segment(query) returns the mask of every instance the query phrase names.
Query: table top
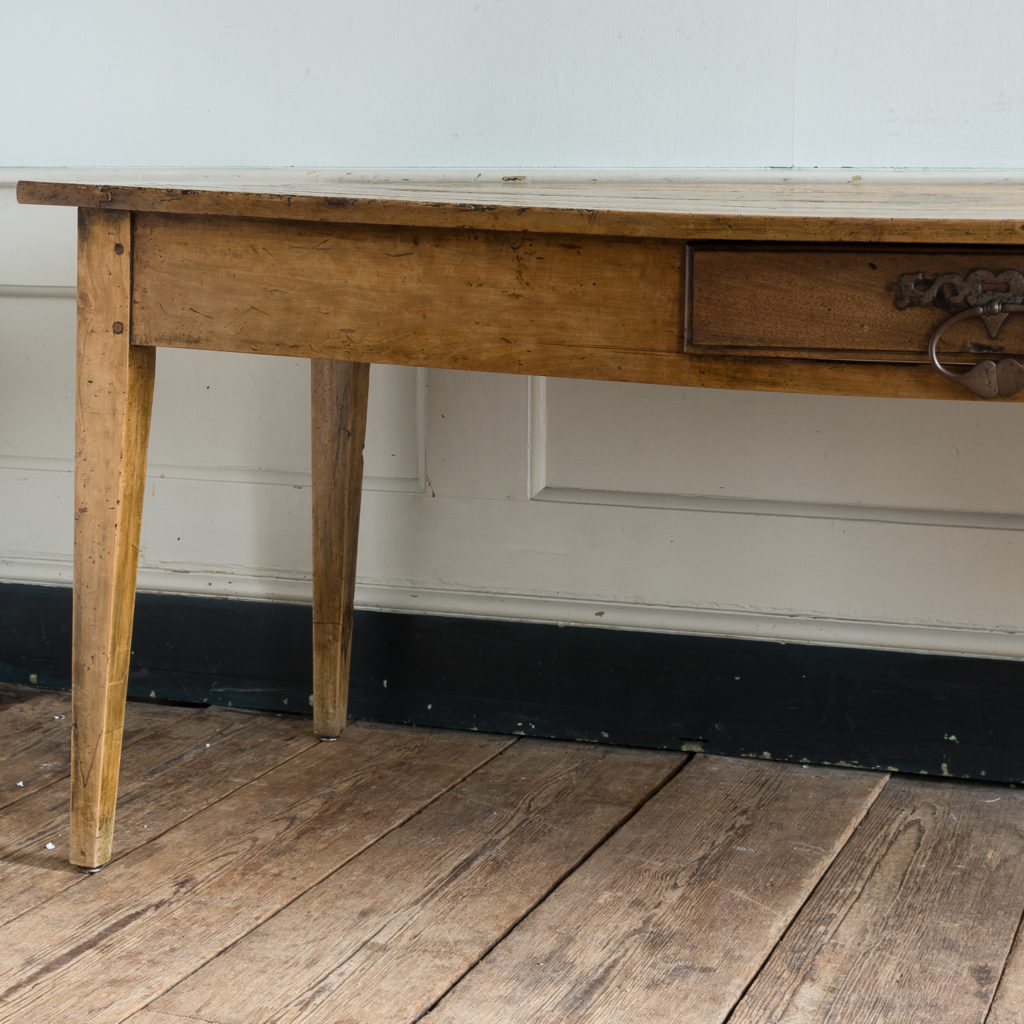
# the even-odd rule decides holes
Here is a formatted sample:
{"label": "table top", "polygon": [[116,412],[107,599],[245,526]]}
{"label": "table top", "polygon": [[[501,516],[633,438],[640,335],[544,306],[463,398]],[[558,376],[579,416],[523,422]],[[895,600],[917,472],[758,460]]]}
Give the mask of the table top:
{"label": "table top", "polygon": [[23,203],[198,215],[222,215],[323,222],[671,238],[694,240],[1015,245],[1024,244],[1024,184],[842,183],[665,183],[521,180],[465,182],[370,182],[290,179],[270,180],[263,176],[249,185],[235,182],[118,183],[21,181],[17,198]]}

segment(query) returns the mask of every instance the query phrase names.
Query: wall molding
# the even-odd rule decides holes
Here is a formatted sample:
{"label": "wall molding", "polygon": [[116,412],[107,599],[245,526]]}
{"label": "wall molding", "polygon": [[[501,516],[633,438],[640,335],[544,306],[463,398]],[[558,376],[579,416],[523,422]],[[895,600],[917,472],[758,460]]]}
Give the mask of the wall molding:
{"label": "wall molding", "polygon": [[548,438],[547,415],[547,378],[530,376],[527,394],[528,409],[527,428],[528,455],[527,460],[527,494],[531,500],[544,493],[547,488],[547,450]]}
{"label": "wall molding", "polygon": [[679,607],[529,595],[504,594],[431,588],[407,588],[357,583],[356,598],[358,607],[375,610],[417,613],[464,618],[479,618],[670,634],[846,647],[850,648],[1006,659],[1024,659],[1024,632],[971,629],[963,627],[831,618],[815,618],[717,608]]}
{"label": "wall molding", "polygon": [[[986,630],[950,625],[811,617],[720,608],[701,608],[624,603],[573,598],[359,582],[356,588],[356,606],[363,610],[666,634],[911,653],[1010,660],[1024,660],[1024,631]],[[233,599],[303,605],[311,602],[312,586],[309,576],[272,573],[240,575],[225,571],[211,572],[207,566],[182,563],[173,567],[144,565],[139,568],[138,589],[140,594]],[[0,558],[0,577],[4,582],[50,586],[67,584],[72,578],[72,560],[43,556],[36,558]]]}
{"label": "wall molding", "polygon": [[48,285],[0,284],[0,299],[28,299],[39,300],[56,299],[73,301],[76,297],[76,288],[72,286],[56,286]]}
{"label": "wall molding", "polygon": [[552,486],[548,484],[547,449],[550,438],[547,419],[548,395],[548,378],[531,377],[529,392],[529,453],[528,457],[529,495],[531,500],[558,503],[723,514],[805,518],[893,524],[1015,531],[1024,530],[1024,514],[987,512],[969,510],[781,500],[692,493],[622,491],[594,488]]}
{"label": "wall molding", "polygon": [[[254,467],[214,466],[152,463],[147,468],[147,477],[151,484],[160,479],[168,479],[230,485],[280,487],[309,490],[311,486],[310,471],[263,470]],[[62,473],[74,473],[74,461],[72,457],[62,458],[39,456],[24,456],[0,452],[0,471]],[[422,494],[426,490],[418,478],[367,476],[363,484],[363,490],[415,494]]]}
{"label": "wall molding", "polygon": [[544,487],[532,495],[533,500],[561,503],[729,514],[858,521],[862,522],[1015,531],[1024,530],[1024,514],[984,512],[964,510],[784,501],[769,499],[726,497],[698,494],[664,494],[576,488]]}
{"label": "wall molding", "polygon": [[23,473],[39,472],[46,473],[74,473],[74,460],[72,454],[65,457],[43,456],[26,456],[0,452],[0,471]]}

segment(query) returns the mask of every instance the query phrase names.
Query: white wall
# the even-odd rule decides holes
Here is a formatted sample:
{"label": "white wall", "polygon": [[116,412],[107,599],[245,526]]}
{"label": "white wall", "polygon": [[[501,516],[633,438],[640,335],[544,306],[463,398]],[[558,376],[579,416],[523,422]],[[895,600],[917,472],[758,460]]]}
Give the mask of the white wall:
{"label": "white wall", "polygon": [[[0,261],[0,579],[64,583],[70,575],[74,230],[71,212],[15,206],[12,183],[50,168],[117,168],[234,167],[399,168],[399,174],[495,174],[539,167],[562,174],[787,176],[793,168],[852,168],[869,180],[900,168],[946,169],[945,176],[1019,179],[1024,163],[1024,69],[1005,44],[1024,31],[1024,6],[970,14],[959,3],[657,2],[650,0],[396,0],[372,4],[314,0],[286,11],[263,0],[158,5],[105,0],[17,7],[0,25],[0,168]],[[358,599],[363,605],[1014,656],[1024,655],[1024,483],[1015,469],[1018,407],[727,393],[384,369],[374,372]],[[149,589],[303,600],[309,596],[307,368],[289,361],[164,351],[160,355],[140,585]]]}

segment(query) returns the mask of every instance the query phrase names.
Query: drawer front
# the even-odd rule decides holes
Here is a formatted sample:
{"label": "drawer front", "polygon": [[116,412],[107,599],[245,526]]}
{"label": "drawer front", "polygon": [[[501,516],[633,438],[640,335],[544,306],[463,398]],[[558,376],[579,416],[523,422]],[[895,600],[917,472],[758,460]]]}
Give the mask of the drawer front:
{"label": "drawer front", "polygon": [[[996,274],[1010,270],[1024,271],[1024,250],[1010,247],[999,248],[841,247],[737,245],[692,245],[688,253],[689,296],[685,342],[686,350],[697,353],[853,360],[926,362],[929,338],[938,326],[965,306],[957,302],[959,288],[954,279],[983,268]],[[980,320],[958,324],[942,335],[942,350],[945,360],[971,361],[985,354],[1024,355],[1024,316],[1010,316],[992,340]],[[924,306],[909,294],[908,281],[916,276],[916,290],[924,293],[938,275],[949,275]],[[1005,291],[1005,284],[992,282],[982,286],[994,296]]]}

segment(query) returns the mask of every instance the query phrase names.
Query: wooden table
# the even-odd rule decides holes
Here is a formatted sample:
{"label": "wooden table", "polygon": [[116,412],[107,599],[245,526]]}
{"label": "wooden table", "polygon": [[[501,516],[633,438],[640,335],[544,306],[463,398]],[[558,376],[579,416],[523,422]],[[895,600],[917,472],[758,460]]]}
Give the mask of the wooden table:
{"label": "wooden table", "polygon": [[[380,363],[723,388],[978,400],[955,376],[986,355],[967,383],[1002,398],[1024,386],[1024,369],[1008,356],[1024,353],[1024,316],[1024,281],[1024,187],[1010,186],[540,184],[512,181],[500,184],[294,185],[241,187],[19,183],[20,202],[79,207],[74,583],[71,861],[94,870],[110,857],[131,635],[156,346],[301,356],[311,359],[314,547],[314,729],[324,739],[336,738],[345,725],[355,566],[369,363]],[[925,349],[937,330],[935,363],[931,366]]]}

